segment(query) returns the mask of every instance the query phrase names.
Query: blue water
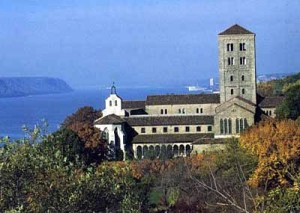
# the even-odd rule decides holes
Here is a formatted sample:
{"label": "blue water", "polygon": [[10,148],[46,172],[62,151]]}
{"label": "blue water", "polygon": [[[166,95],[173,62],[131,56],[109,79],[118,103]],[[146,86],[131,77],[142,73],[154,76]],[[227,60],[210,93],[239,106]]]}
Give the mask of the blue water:
{"label": "blue water", "polygon": [[[49,125],[47,129],[50,132],[56,131],[65,118],[67,116],[75,112],[79,108],[85,106],[91,106],[97,109],[103,109],[105,99],[109,94],[110,91],[106,89],[81,89],[70,93],[60,94],[41,95],[24,97],[10,98],[0,98],[0,137],[9,136],[12,138],[19,138],[24,137],[24,133],[22,131],[22,126],[27,125],[30,129],[36,124],[41,122],[42,119],[46,119]],[[145,100],[147,95],[164,94],[178,94],[189,93],[184,87],[176,88],[137,88],[133,89],[129,88],[118,89],[118,95],[124,99],[122,100]]]}

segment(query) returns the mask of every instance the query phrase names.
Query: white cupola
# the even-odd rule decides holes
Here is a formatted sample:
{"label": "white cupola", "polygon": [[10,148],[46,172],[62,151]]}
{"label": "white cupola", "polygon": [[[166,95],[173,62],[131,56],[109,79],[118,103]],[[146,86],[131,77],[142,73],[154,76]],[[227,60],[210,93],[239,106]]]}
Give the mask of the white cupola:
{"label": "white cupola", "polygon": [[105,101],[105,108],[103,111],[103,116],[105,116],[113,114],[120,116],[125,116],[125,110],[122,110],[122,99],[117,95],[116,88],[114,84],[114,82],[111,88],[111,92],[110,95]]}

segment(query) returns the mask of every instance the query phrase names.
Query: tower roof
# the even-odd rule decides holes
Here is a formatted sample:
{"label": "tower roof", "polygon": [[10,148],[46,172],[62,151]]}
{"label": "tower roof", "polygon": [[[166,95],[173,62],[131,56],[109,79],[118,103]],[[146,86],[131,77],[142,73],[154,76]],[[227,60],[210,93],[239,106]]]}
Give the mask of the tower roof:
{"label": "tower roof", "polygon": [[224,31],[218,34],[221,35],[228,35],[243,34],[255,34],[250,31],[242,27],[237,24],[234,25]]}

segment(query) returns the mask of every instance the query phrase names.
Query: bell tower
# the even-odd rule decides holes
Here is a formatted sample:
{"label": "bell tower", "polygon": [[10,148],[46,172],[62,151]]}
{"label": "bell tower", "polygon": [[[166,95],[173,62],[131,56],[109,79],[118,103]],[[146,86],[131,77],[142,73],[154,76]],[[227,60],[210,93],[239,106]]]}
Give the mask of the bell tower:
{"label": "bell tower", "polygon": [[219,62],[220,90],[220,94],[221,104],[237,96],[252,102],[252,103],[256,105],[256,74],[255,41],[255,34],[244,28],[236,24],[224,31],[218,34]]}

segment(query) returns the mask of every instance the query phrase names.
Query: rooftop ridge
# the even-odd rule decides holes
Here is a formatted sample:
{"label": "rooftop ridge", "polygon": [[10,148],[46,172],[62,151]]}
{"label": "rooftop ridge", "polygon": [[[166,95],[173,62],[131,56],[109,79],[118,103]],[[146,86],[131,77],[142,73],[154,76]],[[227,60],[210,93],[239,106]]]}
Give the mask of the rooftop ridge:
{"label": "rooftop ridge", "polygon": [[237,34],[235,35],[240,34],[254,34],[254,33],[244,28],[237,24],[234,25],[222,32],[217,35],[233,35]]}

